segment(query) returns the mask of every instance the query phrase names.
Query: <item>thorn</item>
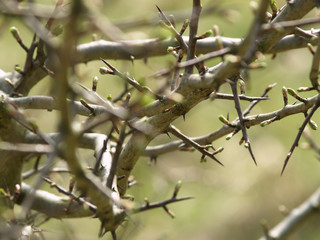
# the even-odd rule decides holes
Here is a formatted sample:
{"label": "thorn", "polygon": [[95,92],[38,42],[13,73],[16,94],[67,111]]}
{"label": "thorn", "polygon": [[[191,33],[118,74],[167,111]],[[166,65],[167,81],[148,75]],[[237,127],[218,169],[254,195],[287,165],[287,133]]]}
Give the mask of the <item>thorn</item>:
{"label": "thorn", "polygon": [[245,148],[246,146],[249,150],[249,152],[256,166],[257,166],[257,163],[254,155],[252,150],[251,145],[249,141],[249,139],[245,144]]}
{"label": "thorn", "polygon": [[282,176],[285,169],[292,154],[292,152],[290,152],[288,153],[286,158],[281,172],[281,176]]}
{"label": "thorn", "polygon": [[170,132],[165,132],[167,136],[171,139],[171,137],[169,133]]}
{"label": "thorn", "polygon": [[185,121],[185,118],[186,114],[181,115],[183,116],[183,120]]}

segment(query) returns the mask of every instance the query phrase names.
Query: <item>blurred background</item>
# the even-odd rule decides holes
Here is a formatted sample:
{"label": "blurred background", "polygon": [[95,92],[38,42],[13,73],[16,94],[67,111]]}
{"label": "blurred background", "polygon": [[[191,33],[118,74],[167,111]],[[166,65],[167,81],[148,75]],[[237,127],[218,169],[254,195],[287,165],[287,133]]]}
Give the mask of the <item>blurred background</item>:
{"label": "blurred background", "polygon": [[[293,155],[282,177],[280,174],[284,160],[304,119],[303,113],[277,121],[266,127],[255,126],[247,130],[258,165],[254,164],[247,149],[239,145],[241,134],[236,135],[227,142],[224,137],[212,143],[214,147],[224,147],[224,151],[216,157],[226,166],[222,167],[211,160],[200,164],[201,153],[195,152],[173,152],[159,156],[156,164],[150,164],[148,158],[141,157],[132,173],[138,184],[129,189],[128,193],[134,196],[136,206],[144,204],[144,199],[148,198],[150,202],[161,201],[170,198],[177,180],[182,180],[183,184],[178,196],[191,196],[195,199],[167,206],[177,215],[174,220],[160,208],[131,216],[117,231],[118,239],[133,239],[171,240],[194,239],[200,240],[219,239],[256,239],[264,234],[260,222],[266,220],[270,228],[283,219],[284,215],[278,208],[290,210],[299,205],[319,187],[320,175],[320,165],[315,152],[309,149],[303,137]],[[281,109],[283,105],[281,90],[283,86],[295,89],[302,86],[309,86],[309,73],[311,66],[312,56],[306,48],[279,54],[272,60],[270,55],[265,56],[266,68],[251,71],[246,88],[246,96],[259,96],[269,84],[278,83],[268,95],[270,100],[261,102],[252,110],[251,114],[265,113]],[[139,39],[165,37],[168,33],[158,26],[151,23],[142,26],[126,28],[125,24],[142,19],[157,19],[157,4],[166,14],[183,13],[189,18],[193,1],[152,0],[110,1],[93,0],[92,4],[100,8],[102,13],[113,23],[120,25],[127,39]],[[207,1],[202,0],[203,12],[215,5],[215,8],[201,16],[198,34],[206,31],[218,24],[221,36],[240,38],[245,36],[253,17],[250,1],[244,0]],[[172,123],[190,138],[207,134],[219,129],[223,125],[218,119],[218,115],[230,116],[231,121],[237,116],[233,101],[225,100],[206,100],[187,113],[185,121],[181,118]],[[25,43],[29,44],[32,38],[32,31],[18,18],[0,15],[1,23],[0,47],[0,69],[7,72],[12,71],[16,64],[23,66],[25,58],[25,53],[10,35],[9,28],[14,25],[18,27]],[[46,229],[45,233],[46,239],[96,239],[100,225],[97,219],[88,219],[51,220],[40,227]],[[109,61],[121,70],[128,72],[138,80],[143,80],[149,86],[155,89],[164,81],[151,78],[152,74],[175,63],[172,56],[150,58],[147,62],[138,59],[133,62]],[[123,87],[122,80],[111,76],[99,76],[98,94],[105,97],[111,94],[116,97]],[[314,217],[297,230],[290,239],[319,239],[320,231],[320,217]],[[36,119],[43,132],[56,132],[56,112],[26,111],[30,117]],[[91,81],[103,64],[99,60],[78,65],[79,79],[85,85],[91,88]],[[51,79],[46,78],[32,90],[31,95],[50,95]],[[152,141],[152,146],[174,140],[174,136],[163,135]],[[82,151],[85,161],[93,161],[92,151]],[[313,139],[320,144],[320,136],[318,131],[309,130]],[[219,91],[226,93],[232,93],[229,85],[223,85]],[[81,39],[80,43],[90,42],[93,37],[89,34]],[[64,177],[55,176],[57,182],[67,187]],[[320,117],[318,111],[312,119],[319,123]],[[216,64],[218,60],[205,62],[210,67]],[[278,0],[278,8],[282,7],[286,1]],[[38,1],[45,4],[54,4],[54,1]],[[316,16],[318,11],[312,11],[309,16]],[[303,98],[315,93],[302,93]],[[105,38],[101,33],[95,32],[99,38]],[[296,100],[289,97],[289,104]],[[249,105],[242,102],[242,109]],[[111,239],[108,234],[102,239]],[[178,30],[182,22],[177,22]]]}

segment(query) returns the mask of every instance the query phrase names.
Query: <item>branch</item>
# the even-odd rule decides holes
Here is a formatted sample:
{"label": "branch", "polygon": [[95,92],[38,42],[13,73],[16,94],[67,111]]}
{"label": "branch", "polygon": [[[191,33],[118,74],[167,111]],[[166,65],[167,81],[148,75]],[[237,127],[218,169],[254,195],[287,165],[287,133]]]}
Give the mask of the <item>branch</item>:
{"label": "branch", "polygon": [[22,183],[21,192],[17,199],[17,203],[21,204],[30,193],[34,194],[34,197],[31,208],[37,211],[45,214],[49,217],[58,218],[75,218],[92,216],[96,213],[86,206],[75,201],[73,201],[68,197],[60,197],[46,191],[40,190],[34,190],[32,187],[25,183]]}
{"label": "branch", "polygon": [[217,153],[222,151],[222,149],[219,150],[212,153],[209,152],[206,148],[206,146],[201,146],[190,138],[181,133],[177,128],[172,125],[170,125],[168,129],[168,131],[174,135],[179,138],[188,145],[192,146],[193,147],[205,156],[207,156],[209,157],[218,163],[223,166],[223,165],[214,155],[218,154]]}
{"label": "branch", "polygon": [[[195,58],[196,48],[197,39],[196,37],[198,29],[198,25],[201,11],[202,10],[201,1],[199,0],[193,0],[193,5],[190,23],[189,28],[190,29],[189,36],[188,46],[187,53],[187,60],[191,60],[191,59]],[[185,74],[192,74],[193,70],[193,66],[188,66],[185,70]]]}
{"label": "branch", "polygon": [[303,123],[299,129],[299,131],[289,152],[287,155],[286,160],[285,158],[284,164],[282,169],[281,174],[282,175],[292,154],[294,150],[298,144],[301,136],[306,126],[309,122],[311,119],[311,118],[317,109],[319,108],[320,104],[320,95],[317,95],[318,98],[316,102],[309,113],[306,117]]}
{"label": "branch", "polygon": [[[246,127],[249,127],[257,125],[267,120],[277,117],[277,120],[287,117],[294,114],[303,113],[309,109],[314,106],[319,96],[315,96],[308,99],[306,103],[301,103],[294,105],[288,105],[278,110],[272,112],[248,116],[244,118],[245,120]],[[177,150],[184,146],[183,141],[173,141],[169,143],[156,146],[148,147],[147,148],[144,154],[146,156],[158,156],[168,152]],[[211,144],[214,141],[234,131],[234,127],[231,127],[227,125],[223,125],[221,128],[215,131],[208,135],[192,138],[191,139],[201,145]],[[239,127],[239,120],[234,120],[232,124]]]}
{"label": "branch", "polygon": [[297,228],[301,227],[303,222],[311,218],[313,215],[318,214],[319,210],[320,198],[320,187],[316,192],[311,195],[308,199],[299,206],[291,211],[286,218],[282,221],[276,226],[268,232],[269,238],[265,237],[262,237],[258,240],[266,240],[271,239],[278,240],[287,239],[289,235],[293,233]]}

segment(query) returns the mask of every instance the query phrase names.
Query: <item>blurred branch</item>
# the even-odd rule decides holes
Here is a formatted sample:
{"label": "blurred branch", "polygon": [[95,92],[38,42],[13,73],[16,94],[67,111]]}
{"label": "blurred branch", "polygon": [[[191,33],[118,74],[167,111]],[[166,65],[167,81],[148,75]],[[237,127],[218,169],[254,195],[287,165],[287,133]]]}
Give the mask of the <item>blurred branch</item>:
{"label": "blurred branch", "polygon": [[[19,108],[28,109],[60,110],[60,107],[57,101],[53,97],[47,96],[26,96],[28,97],[12,98],[10,97],[6,98],[6,102],[10,103]],[[127,110],[120,106],[117,106],[109,101],[105,101],[104,104],[89,104],[94,110],[95,114],[98,115],[104,113],[108,113],[122,119],[127,119]],[[75,101],[67,100],[68,104],[70,104],[75,112],[80,115],[89,116],[91,114],[90,110],[81,104],[80,101]]]}
{"label": "blurred branch", "polygon": [[268,233],[270,238],[263,237],[258,240],[269,240],[267,239],[280,240],[287,239],[289,236],[291,234],[298,228],[302,226],[302,223],[309,219],[314,215],[318,214],[319,210],[320,200],[320,189],[319,189],[314,193],[304,202],[299,206],[291,211],[279,224],[272,229]]}
{"label": "blurred branch", "polygon": [[[152,15],[144,17],[137,17],[130,19],[126,19],[120,20],[115,23],[116,26],[123,30],[141,27],[144,26],[153,26],[158,24],[159,22],[159,16],[155,14]],[[217,1],[213,2],[210,2],[209,5],[205,5],[202,12],[202,15],[206,15],[215,13],[216,14],[222,17],[227,16],[230,14],[230,10],[221,8],[219,5],[221,1]],[[171,15],[175,17],[176,22],[182,22],[186,19],[190,17],[190,14],[191,10],[189,7],[188,9],[174,10],[175,11],[164,12],[167,16]]]}
{"label": "blurred branch", "polygon": [[[196,46],[197,40],[196,36],[198,31],[198,27],[200,15],[202,9],[201,2],[200,0],[193,0],[193,5],[191,17],[189,27],[189,37],[187,53],[187,60],[191,60],[191,59],[195,58]],[[189,66],[185,68],[184,77],[186,73],[187,77],[188,75],[193,73],[193,66]],[[184,78],[183,77],[182,84],[184,80]]]}
{"label": "blurred branch", "polygon": [[49,217],[58,218],[75,218],[92,216],[96,213],[92,209],[79,203],[80,202],[73,201],[68,197],[60,197],[46,191],[40,190],[34,190],[32,187],[25,183],[22,183],[20,196],[18,196],[17,203],[21,204],[30,193],[34,194],[34,197],[31,208],[35,210],[45,214]]}

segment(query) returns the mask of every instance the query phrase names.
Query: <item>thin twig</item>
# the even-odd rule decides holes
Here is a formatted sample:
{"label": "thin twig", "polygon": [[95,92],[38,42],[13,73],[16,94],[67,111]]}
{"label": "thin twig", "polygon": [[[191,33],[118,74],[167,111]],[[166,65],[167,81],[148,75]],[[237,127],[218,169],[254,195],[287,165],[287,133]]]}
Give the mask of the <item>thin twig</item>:
{"label": "thin twig", "polygon": [[142,206],[138,207],[134,209],[133,210],[134,213],[137,213],[152,209],[159,208],[169,204],[172,203],[178,202],[186,200],[193,199],[193,197],[184,197],[182,198],[172,198],[164,201],[152,203],[149,203]]}
{"label": "thin twig", "polygon": [[168,129],[168,131],[177,137],[181,139],[187,144],[192,146],[204,155],[209,157],[211,158],[218,163],[223,166],[223,164],[215,157],[214,156],[216,153],[217,152],[211,153],[204,148],[206,147],[201,146],[190,138],[180,132],[177,128],[172,125],[170,125]]}
{"label": "thin twig", "polygon": [[[252,102],[266,100],[270,100],[268,99],[270,98],[261,96],[259,97],[254,97],[242,95],[239,95],[239,99],[242,100]],[[218,93],[213,93],[213,94],[209,96],[212,97],[214,99],[219,99],[234,100],[234,98],[232,94]]]}
{"label": "thin twig", "polygon": [[118,160],[123,147],[123,144],[126,136],[125,132],[126,126],[124,123],[120,131],[119,139],[117,143],[115,154],[113,155],[112,162],[109,174],[107,178],[107,184],[106,182],[107,187],[111,189],[116,172]]}
{"label": "thin twig", "polygon": [[229,53],[231,53],[231,48],[227,48],[229,47],[225,48],[222,48],[224,49],[214,51],[206,54],[198,58],[191,59],[181,63],[179,63],[174,67],[179,68],[184,68],[188,67],[193,66],[200,63],[214,58],[223,56]]}
{"label": "thin twig", "polygon": [[320,22],[320,17],[315,17],[317,18],[302,19],[287,21],[280,22],[276,23],[266,24],[262,25],[262,29],[263,31],[267,31],[273,29],[280,29],[278,30],[289,28],[295,28],[295,27],[308,25],[318,23]]}
{"label": "thin twig", "polygon": [[292,154],[294,150],[298,144],[301,136],[306,126],[309,122],[311,119],[311,118],[318,108],[319,108],[320,104],[320,98],[319,100],[320,95],[319,94],[318,99],[315,104],[312,108],[299,129],[299,131],[290,149],[284,162],[283,169],[282,167],[281,175],[282,175],[285,169]]}
{"label": "thin twig", "polygon": [[[256,104],[258,104],[261,99],[259,101],[259,99],[255,100],[243,111],[243,116],[247,116]],[[260,96],[262,98],[266,96],[269,91],[277,84],[275,83],[270,85],[269,85]],[[241,95],[239,95],[239,96],[241,100]]]}
{"label": "thin twig", "polygon": [[180,47],[186,52],[187,52],[188,48],[187,44],[184,41],[181,35],[180,35],[172,24],[171,22],[162,11],[156,4],[156,6],[159,12],[161,18],[164,22],[169,28],[170,30],[174,35],[174,36],[179,43]]}
{"label": "thin twig", "polygon": [[103,58],[99,58],[113,71],[113,73],[121,78],[127,82],[136,89],[140,92],[145,94],[149,94],[151,96],[155,99],[162,99],[163,97],[156,94],[149,88],[145,86],[141,86],[135,79],[131,78],[130,78],[126,75],[122,73],[110,64],[105,60]]}
{"label": "thin twig", "polygon": [[58,191],[59,192],[67,196],[71,197],[70,201],[71,200],[74,200],[82,204],[86,204],[89,208],[91,210],[94,212],[98,211],[97,210],[97,207],[83,198],[81,197],[76,196],[75,194],[71,192],[66,190],[62,187],[54,182],[50,179],[45,177],[42,177],[44,181],[45,181],[51,185],[49,186],[56,188]]}
{"label": "thin twig", "polygon": [[243,116],[244,116],[241,109],[239,96],[238,94],[236,81],[232,82],[230,82],[230,83],[234,97],[235,105],[238,115],[240,124],[242,131],[244,142],[245,140],[246,147],[248,147],[250,154],[256,166],[257,164],[254,155],[252,151],[251,145],[247,134],[245,122]]}
{"label": "thin twig", "polygon": [[[192,11],[189,28],[190,29],[189,36],[188,48],[187,55],[187,61],[192,59],[195,58],[196,45],[197,41],[196,35],[197,35],[199,19],[202,8],[200,0],[193,0],[193,6]],[[193,65],[186,67],[185,72],[185,74],[191,74],[193,71]]]}

